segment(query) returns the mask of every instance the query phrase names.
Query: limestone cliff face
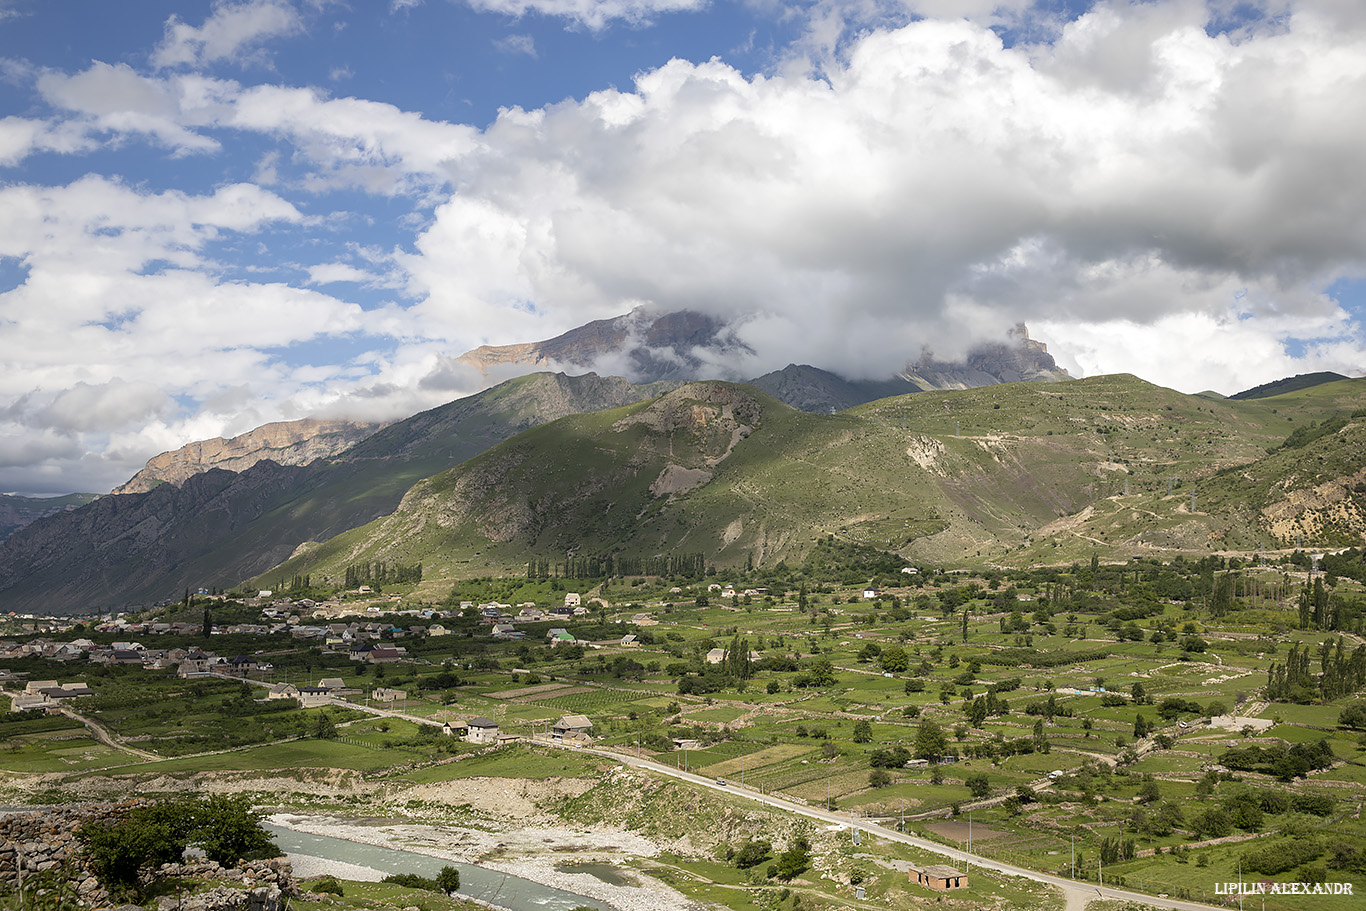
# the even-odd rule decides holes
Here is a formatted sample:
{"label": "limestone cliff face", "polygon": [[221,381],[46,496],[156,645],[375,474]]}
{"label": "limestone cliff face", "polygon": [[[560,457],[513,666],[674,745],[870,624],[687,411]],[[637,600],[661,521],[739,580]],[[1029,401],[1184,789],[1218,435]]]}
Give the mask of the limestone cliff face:
{"label": "limestone cliff face", "polygon": [[[750,350],[735,339],[723,321],[697,312],[683,311],[659,314],[640,308],[624,316],[591,322],[555,338],[539,342],[476,348],[458,359],[486,373],[497,367],[520,366],[528,369],[605,367],[629,374],[638,381],[710,379],[707,366],[697,354],[701,350],[715,353],[710,363],[724,361],[726,351]],[[939,361],[930,353],[931,345],[899,374],[880,380],[849,380],[819,368],[794,365],[748,381],[788,404],[805,411],[834,412],[883,397],[933,389],[963,389],[1019,381],[1054,381],[1069,378],[1066,369],[1059,368],[1045,345],[1029,338],[1027,328],[1020,323],[1003,342],[977,346],[960,362]]]}
{"label": "limestone cliff face", "polygon": [[160,454],[149,461],[144,469],[112,493],[117,494],[144,493],[165,482],[178,486],[193,475],[216,468],[237,472],[244,471],[259,462],[268,459],[282,465],[305,465],[317,459],[335,456],[368,437],[381,428],[383,424],[305,419],[297,421],[267,424],[230,439],[217,438],[191,443],[177,450]]}
{"label": "limestone cliff face", "polygon": [[485,372],[498,366],[515,365],[538,369],[569,367],[588,368],[601,367],[605,358],[618,362],[619,372],[632,374],[634,379],[644,382],[693,379],[701,363],[692,351],[699,347],[723,350],[743,346],[730,337],[723,323],[709,316],[689,310],[658,314],[639,308],[617,318],[593,321],[549,340],[503,346],[482,346],[464,354],[457,360]]}
{"label": "limestone cliff face", "polygon": [[1027,328],[1019,323],[1011,333],[1008,342],[981,345],[973,349],[961,364],[941,362],[928,354],[910,366],[902,377],[924,389],[965,389],[1004,383],[1027,381],[1056,381],[1070,378],[1068,372],[1058,366],[1044,344],[1029,338]]}

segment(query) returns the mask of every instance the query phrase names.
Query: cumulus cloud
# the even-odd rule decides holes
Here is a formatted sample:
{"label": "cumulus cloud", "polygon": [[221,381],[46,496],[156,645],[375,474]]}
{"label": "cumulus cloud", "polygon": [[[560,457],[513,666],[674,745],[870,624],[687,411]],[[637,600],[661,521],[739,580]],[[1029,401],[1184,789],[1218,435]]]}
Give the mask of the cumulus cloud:
{"label": "cumulus cloud", "polygon": [[307,268],[310,284],[351,283],[366,285],[376,283],[376,276],[368,272],[346,263],[333,262],[314,265]]}
{"label": "cumulus cloud", "polygon": [[[354,379],[335,366],[313,376],[300,375],[272,352],[329,334],[383,334],[394,328],[395,318],[383,310],[371,315],[354,303],[279,283],[254,283],[222,280],[206,252],[226,235],[243,235],[305,221],[291,203],[254,185],[229,184],[209,194],[151,193],[93,175],[63,187],[11,186],[0,189],[0,253],[27,266],[25,280],[0,295],[0,400],[7,403],[0,417],[14,437],[9,464],[0,464],[0,488],[46,491],[44,470],[75,474],[108,490],[160,449],[144,448],[174,439],[174,447],[192,439],[179,432],[239,431],[287,415],[294,395],[315,385],[332,388],[331,397]],[[255,407],[202,412],[194,402],[212,403],[224,390],[250,388]]]}
{"label": "cumulus cloud", "polygon": [[96,146],[96,141],[77,125],[11,116],[0,118],[0,166],[14,166],[30,155],[39,152],[71,153],[89,151]]}
{"label": "cumulus cloud", "polygon": [[[53,106],[83,115],[83,121],[67,123],[67,130],[80,129],[87,133],[105,131],[116,134],[142,134],[180,153],[212,152],[220,148],[217,141],[199,134],[182,123],[181,99],[177,97],[174,84],[141,76],[126,64],[111,65],[96,61],[86,71],[73,75],[49,72],[39,77],[37,87],[41,95]],[[94,141],[87,136],[83,143],[88,149]]]}
{"label": "cumulus cloud", "polygon": [[[87,70],[74,74],[47,72],[37,78],[37,88],[45,101],[76,116],[67,122],[42,123],[13,117],[0,122],[0,162],[15,161],[44,147],[61,151],[89,150],[97,145],[95,135],[142,136],[182,154],[218,152],[223,144],[208,131],[223,130],[273,135],[293,144],[300,159],[313,166],[305,182],[312,190],[353,185],[374,193],[423,193],[452,179],[453,163],[473,149],[479,132],[470,126],[433,121],[385,103],[353,98],[331,98],[317,89],[262,85],[245,87],[236,82],[194,74],[144,75],[125,64],[111,65],[96,61]],[[273,184],[278,178],[278,156],[269,155],[258,176]]]}
{"label": "cumulus cloud", "polygon": [[[1130,371],[1185,391],[1235,390],[1311,368],[1360,373],[1366,353],[1360,318],[1326,293],[1338,281],[1366,276],[1366,177],[1358,163],[1366,138],[1366,14],[1360,4],[1330,0],[1265,0],[1257,14],[1228,25],[1225,4],[1104,2],[1062,24],[1016,2],[916,0],[902,9],[926,18],[889,26],[886,3],[814,3],[804,64],[753,75],[719,61],[674,60],[640,74],[631,89],[608,89],[537,109],[506,108],[488,128],[437,121],[386,103],[284,85],[247,85],[190,71],[213,61],[235,60],[301,25],[284,3],[218,3],[202,27],[171,21],[151,76],[122,63],[37,75],[37,91],[60,116],[0,119],[0,163],[138,137],[181,154],[219,155],[240,137],[270,137],[275,148],[252,147],[257,179],[198,194],[153,192],[94,175],[57,188],[14,183],[0,188],[0,255],[22,264],[25,281],[0,296],[1,418],[36,441],[29,451],[46,466],[124,465],[133,453],[309,414],[393,419],[474,389],[481,380],[452,359],[468,347],[536,340],[637,308],[704,311],[725,323],[733,343],[725,352],[694,351],[714,372],[743,377],[803,361],[857,377],[884,377],[929,347],[946,359],[1025,320],[1074,373]],[[394,250],[293,254],[292,280],[228,278],[213,257],[226,239],[346,222],[353,215],[310,219],[301,192],[342,187],[409,197],[414,236]],[[490,12],[562,16],[593,30],[698,4],[570,0],[479,0]],[[403,280],[404,304],[365,307],[328,293],[393,287]],[[281,356],[326,336],[350,341],[346,358]],[[82,427],[74,416],[87,403],[107,402],[106,417]],[[622,358],[599,369],[629,372]],[[1002,22],[1021,40],[1004,43]]]}
{"label": "cumulus cloud", "polygon": [[244,0],[237,2],[217,1],[213,6],[211,15],[198,27],[189,25],[174,15],[166,21],[164,38],[152,54],[152,62],[156,67],[199,66],[219,61],[245,62],[256,57],[261,43],[269,39],[294,34],[302,30],[303,23],[296,9],[284,0]]}
{"label": "cumulus cloud", "polygon": [[33,419],[42,426],[61,431],[113,430],[135,421],[143,421],[163,410],[171,403],[169,397],[154,384],[147,382],[130,383],[121,379],[115,379],[99,384],[78,383],[60,392],[48,403],[34,413]]}
{"label": "cumulus cloud", "polygon": [[865,34],[819,76],[747,76],[721,62],[675,61],[638,77],[634,92],[610,90],[535,111],[507,110],[459,163],[460,190],[441,207],[406,264],[432,325],[475,327],[488,342],[522,341],[644,304],[712,313],[747,325],[756,368],[802,359],[855,375],[885,374],[919,352],[918,340],[960,350],[979,336],[1000,337],[1016,320],[1151,325],[1180,312],[1215,320],[1238,300],[1268,340],[1295,327],[1259,319],[1271,311],[1310,321],[1335,309],[1321,292],[1334,279],[1359,269],[1366,244],[1366,182],[1356,161],[1366,135],[1366,36],[1307,8],[1236,36],[1207,31],[1204,6],[1177,4],[1102,4],[1072,23],[1051,44],[1007,47],[992,30],[970,21],[925,20]]}
{"label": "cumulus cloud", "polygon": [[412,190],[411,178],[418,177],[423,185],[449,180],[455,162],[472,151],[478,141],[477,131],[468,126],[436,122],[388,104],[353,98],[330,99],[313,90],[263,86],[240,90],[233,84],[217,83],[211,93],[216,103],[205,106],[205,120],[220,126],[287,137],[321,170],[316,174],[320,185],[357,185],[377,194]]}

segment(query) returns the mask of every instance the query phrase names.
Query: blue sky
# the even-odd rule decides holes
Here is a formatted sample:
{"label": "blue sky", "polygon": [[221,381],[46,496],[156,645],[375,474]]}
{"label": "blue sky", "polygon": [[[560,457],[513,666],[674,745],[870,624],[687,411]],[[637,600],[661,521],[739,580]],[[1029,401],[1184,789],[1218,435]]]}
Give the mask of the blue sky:
{"label": "blue sky", "polygon": [[929,348],[948,359],[1024,320],[1074,375],[1125,371],[1185,391],[1233,391],[1311,369],[1362,374],[1366,272],[1366,9],[1352,0],[1081,2],[1013,0],[816,0],[801,4],[691,0],[234,0],[113,4],[96,0],[0,0],[0,491],[39,494],[111,489],[163,449],[304,416],[391,420],[477,390],[486,381],[454,362],[473,346],[536,340],[637,308],[702,310],[724,318],[754,354],[714,370],[737,379],[802,361],[854,376],[885,376]]}

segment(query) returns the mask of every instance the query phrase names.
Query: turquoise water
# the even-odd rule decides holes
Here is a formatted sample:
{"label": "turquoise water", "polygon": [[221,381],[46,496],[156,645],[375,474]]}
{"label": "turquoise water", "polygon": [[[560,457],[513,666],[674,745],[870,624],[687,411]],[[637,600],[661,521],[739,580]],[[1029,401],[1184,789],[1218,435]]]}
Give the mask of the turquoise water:
{"label": "turquoise water", "polygon": [[567,911],[582,906],[612,911],[612,906],[604,902],[507,874],[470,865],[457,863],[417,853],[363,844],[325,836],[304,833],[272,825],[266,825],[278,846],[289,855],[302,855],[368,867],[386,875],[392,873],[412,873],[431,878],[444,866],[453,864],[460,872],[461,886],[458,895],[482,900],[513,911]]}

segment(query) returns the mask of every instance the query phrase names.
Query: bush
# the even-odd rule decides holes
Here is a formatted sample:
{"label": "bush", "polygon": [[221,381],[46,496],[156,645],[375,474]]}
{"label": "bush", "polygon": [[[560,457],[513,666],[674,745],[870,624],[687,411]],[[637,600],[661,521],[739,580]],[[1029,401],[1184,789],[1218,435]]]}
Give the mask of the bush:
{"label": "bush", "polygon": [[1336,798],[1327,795],[1309,794],[1296,794],[1290,798],[1290,807],[1296,812],[1324,817],[1331,816],[1337,804]]}
{"label": "bush", "polygon": [[1231,815],[1220,807],[1211,807],[1190,822],[1196,835],[1202,838],[1215,838],[1224,837],[1232,833],[1234,825]]}
{"label": "bush", "polygon": [[434,878],[428,878],[412,873],[403,873],[391,874],[383,878],[382,882],[395,884],[408,888],[437,892],[448,894],[458,891],[460,884],[459,872],[454,866],[445,865]]}
{"label": "bush", "polygon": [[325,893],[340,896],[344,896],[344,890],[340,882],[332,875],[323,876],[306,886],[306,890],[312,893],[320,894]]}
{"label": "bush", "polygon": [[776,863],[769,868],[770,875],[785,882],[795,878],[810,867],[810,844],[806,836],[798,836],[789,849],[779,856]]}
{"label": "bush", "polygon": [[1247,852],[1243,856],[1242,865],[1244,870],[1267,875],[1274,875],[1285,872],[1319,857],[1324,851],[1323,845],[1315,839],[1293,839],[1280,842]]}
{"label": "bush", "polygon": [[769,859],[771,855],[771,845],[768,841],[752,840],[745,843],[734,856],[734,865],[740,869],[748,869],[758,865]]}
{"label": "bush", "polygon": [[449,895],[459,890],[460,886],[460,877],[458,869],[450,865],[444,865],[437,875],[435,881],[442,891]]}
{"label": "bush", "polygon": [[173,799],[131,809],[116,819],[87,822],[75,833],[100,880],[110,891],[135,897],[142,896],[141,872],[164,863],[180,861],[187,846],[201,846],[208,858],[224,866],[234,866],[238,861],[278,856],[280,852],[260,823],[260,815],[252,810],[249,799],[244,796],[215,795],[205,799]]}

